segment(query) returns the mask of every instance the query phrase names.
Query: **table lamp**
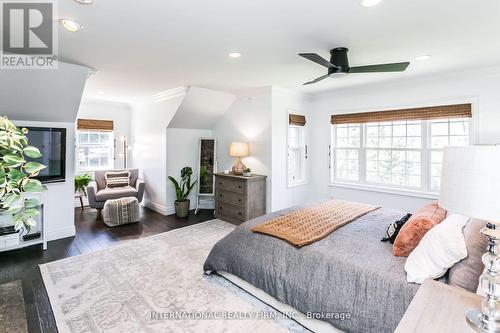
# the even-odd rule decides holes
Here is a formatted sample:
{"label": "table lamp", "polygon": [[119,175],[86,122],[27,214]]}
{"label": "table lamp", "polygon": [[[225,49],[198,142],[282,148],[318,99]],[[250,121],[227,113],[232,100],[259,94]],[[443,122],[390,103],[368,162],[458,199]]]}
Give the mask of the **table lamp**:
{"label": "table lamp", "polygon": [[498,256],[498,246],[500,242],[500,146],[468,146],[466,147],[447,147],[444,152],[440,199],[439,204],[449,211],[473,218],[489,221],[486,227],[481,230],[481,234],[488,238],[487,252],[483,255],[482,260],[485,265],[485,270],[480,278],[479,284],[485,294],[485,298],[481,304],[481,309],[474,309],[466,312],[466,322],[477,332],[500,332],[500,260]]}
{"label": "table lamp", "polygon": [[233,142],[230,146],[229,151],[229,155],[233,157],[237,157],[236,163],[233,165],[232,170],[233,174],[240,175],[242,175],[246,167],[241,161],[241,157],[244,157],[249,156],[249,144],[244,142]]}

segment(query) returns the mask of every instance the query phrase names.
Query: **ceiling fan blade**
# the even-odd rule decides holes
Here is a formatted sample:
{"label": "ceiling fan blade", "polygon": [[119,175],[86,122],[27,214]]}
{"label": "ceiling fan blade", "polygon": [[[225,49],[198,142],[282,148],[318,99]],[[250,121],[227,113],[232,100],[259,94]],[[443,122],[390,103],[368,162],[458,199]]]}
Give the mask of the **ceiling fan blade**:
{"label": "ceiling fan blade", "polygon": [[325,67],[330,69],[331,68],[336,68],[336,66],[332,64],[328,61],[317,54],[313,53],[300,53],[299,56],[301,56],[307,59]]}
{"label": "ceiling fan blade", "polygon": [[330,75],[331,74],[327,74],[325,75],[324,75],[313,80],[305,83],[302,85],[307,85],[316,83],[320,81],[329,77]]}
{"label": "ceiling fan blade", "polygon": [[400,63],[393,63],[374,65],[373,65],[350,67],[349,72],[350,73],[362,73],[385,72],[401,72],[406,70],[410,63],[408,62],[402,62]]}

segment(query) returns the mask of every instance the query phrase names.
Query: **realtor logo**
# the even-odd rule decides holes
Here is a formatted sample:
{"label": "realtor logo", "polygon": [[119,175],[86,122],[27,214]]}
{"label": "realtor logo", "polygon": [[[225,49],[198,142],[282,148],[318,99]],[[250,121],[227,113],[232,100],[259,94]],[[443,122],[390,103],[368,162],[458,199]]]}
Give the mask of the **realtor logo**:
{"label": "realtor logo", "polygon": [[57,64],[55,50],[56,50],[57,26],[54,19],[54,10],[55,4],[50,1],[23,2],[1,1],[1,8],[2,32],[2,50],[0,68],[5,69],[41,69],[56,68]]}

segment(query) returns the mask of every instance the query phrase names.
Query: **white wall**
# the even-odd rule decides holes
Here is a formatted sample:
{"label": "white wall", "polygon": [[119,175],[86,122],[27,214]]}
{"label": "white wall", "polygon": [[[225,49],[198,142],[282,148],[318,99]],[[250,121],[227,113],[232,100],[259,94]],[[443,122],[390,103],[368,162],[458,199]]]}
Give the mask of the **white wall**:
{"label": "white wall", "polygon": [[267,210],[271,212],[272,206],[271,187],[272,177],[271,173],[272,157],[272,135],[271,131],[272,123],[272,91],[271,87],[266,87],[239,97],[231,106],[227,112],[217,122],[213,129],[213,136],[217,141],[217,150],[218,170],[222,171],[226,169],[230,170],[236,159],[228,155],[228,151],[230,143],[236,141],[250,142],[250,156],[242,159],[244,164],[251,169],[253,173],[267,175],[267,189],[266,194],[267,204]]}
{"label": "white wall", "polygon": [[[310,195],[313,183],[310,164],[312,156],[314,155],[314,150],[311,144],[311,134],[314,129],[310,126],[310,121],[313,116],[310,97],[296,92],[276,87],[272,87],[272,92],[272,193],[272,212],[293,206],[310,202],[312,198]],[[307,184],[289,187],[287,181],[287,157],[288,115],[290,113],[300,114],[306,116],[306,143],[308,147],[307,176]]]}
{"label": "white wall", "polygon": [[455,74],[443,74],[408,80],[400,80],[396,82],[373,84],[314,96],[313,108],[314,112],[313,123],[314,132],[312,138],[315,152],[313,160],[314,189],[312,193],[318,198],[326,198],[331,196],[365,202],[382,204],[387,207],[397,208],[407,210],[412,210],[430,199],[406,196],[385,194],[374,192],[341,188],[328,186],[330,177],[328,150],[330,142],[330,114],[372,111],[453,103],[473,102],[474,125],[476,132],[475,143],[487,144],[500,143],[500,94],[498,90],[500,83],[500,72],[494,68],[488,70]]}
{"label": "white wall", "polygon": [[140,104],[133,106],[132,117],[132,166],[140,169],[141,176],[146,181],[146,186],[145,197],[143,201],[144,205],[162,214],[167,214],[167,176],[166,165],[167,157],[166,153],[167,149],[166,139],[167,127],[175,113],[178,109],[185,95],[185,89],[179,89],[163,95],[161,99],[156,100],[146,101]]}
{"label": "white wall", "polygon": [[[193,169],[192,181],[197,180],[199,173],[199,142],[200,138],[207,138],[212,137],[212,130],[208,129],[177,129],[169,128],[166,135],[167,151],[166,167],[167,175],[172,176],[178,181],[180,180],[180,172],[182,168],[188,166]],[[171,214],[175,213],[174,203],[176,199],[175,189],[171,182],[167,179],[166,190],[166,200],[167,214]],[[197,184],[193,189],[189,197],[191,201],[191,209],[196,208],[196,204]]]}
{"label": "white wall", "polygon": [[124,135],[128,140],[130,146],[131,142],[131,109],[128,104],[101,100],[83,99],[78,112],[78,118],[88,119],[109,120],[113,120],[114,124],[114,137],[116,141],[114,156],[114,168],[118,169],[123,167],[123,158],[120,154],[121,150],[121,139]]}
{"label": "white wall", "polygon": [[17,126],[36,127],[51,127],[66,128],[66,181],[58,183],[46,184],[47,190],[44,194],[44,217],[46,229],[46,236],[48,240],[52,240],[76,235],[75,234],[74,217],[74,184],[75,164],[74,160],[75,130],[75,124],[72,122],[45,122],[23,121],[13,121]]}

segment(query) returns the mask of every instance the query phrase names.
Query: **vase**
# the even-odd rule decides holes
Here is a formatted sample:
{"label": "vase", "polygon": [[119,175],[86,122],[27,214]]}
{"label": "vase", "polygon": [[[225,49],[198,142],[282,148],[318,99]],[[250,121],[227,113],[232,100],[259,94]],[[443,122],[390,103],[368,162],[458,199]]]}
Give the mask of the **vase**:
{"label": "vase", "polygon": [[187,200],[181,201],[176,201],[175,204],[175,213],[177,217],[181,218],[185,218],[189,215],[190,201],[188,198]]}

